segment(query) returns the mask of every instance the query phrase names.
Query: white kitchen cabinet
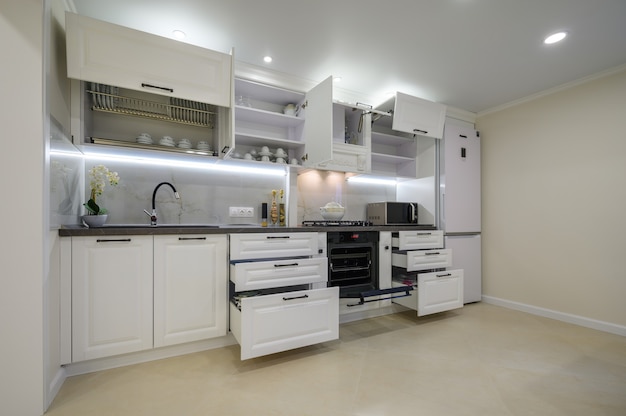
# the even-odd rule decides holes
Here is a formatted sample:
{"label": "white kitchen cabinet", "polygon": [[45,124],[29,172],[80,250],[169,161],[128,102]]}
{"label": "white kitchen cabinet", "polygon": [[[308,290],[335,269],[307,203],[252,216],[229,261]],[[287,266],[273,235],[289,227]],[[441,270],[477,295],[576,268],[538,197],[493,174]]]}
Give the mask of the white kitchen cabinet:
{"label": "white kitchen cabinet", "polygon": [[331,340],[338,338],[339,304],[339,287],[326,287],[328,279],[328,267],[325,247],[321,247],[322,238],[315,232],[296,233],[253,233],[231,234],[230,239],[230,329],[241,348],[241,359],[247,359]]}
{"label": "white kitchen cabinet", "polygon": [[231,107],[232,56],[186,43],[71,13],[66,13],[67,63],[69,78],[111,85],[225,107]]}
{"label": "white kitchen cabinet", "polygon": [[328,265],[326,257],[284,259],[267,261],[241,262],[230,265],[230,279],[235,285],[236,292],[244,291],[264,289],[275,287],[289,286],[321,282],[326,282],[328,279]]}
{"label": "white kitchen cabinet", "polygon": [[[75,144],[90,144],[131,148],[135,151],[154,150],[201,156],[223,156],[222,151],[230,149],[233,145],[231,99],[233,91],[233,55],[220,53],[177,41],[73,14],[66,13],[67,74],[71,81],[71,133]],[[160,145],[162,136],[171,136],[177,144],[183,138],[190,140],[191,149]],[[139,133],[149,133],[154,141],[150,144],[136,142]],[[210,150],[197,145],[201,142],[208,142]]]}
{"label": "white kitchen cabinet", "polygon": [[417,311],[417,316],[422,316],[463,307],[463,270],[445,270],[436,272],[416,274],[416,280],[393,281],[393,286],[397,287],[409,284],[414,286],[416,290],[412,291],[409,296],[395,298],[392,302]]}
{"label": "white kitchen cabinet", "polygon": [[239,307],[231,303],[230,311],[231,321],[231,331],[241,347],[241,359],[243,360],[332,340],[338,339],[338,322],[339,318],[338,307],[339,287],[334,287],[321,289],[305,290],[242,298]]}
{"label": "white kitchen cabinet", "polygon": [[[243,79],[235,79],[235,110],[234,129],[235,133],[234,146],[228,157],[241,157],[250,152],[254,160],[261,161],[260,153],[263,146],[267,146],[272,154],[266,163],[275,163],[276,159],[275,154],[277,148],[281,148],[289,155],[285,159],[286,163],[295,158],[300,163],[305,150],[304,125],[305,121],[303,108],[305,103],[305,94],[300,92],[292,91]],[[284,108],[291,103],[295,105],[295,114],[284,114]]]}
{"label": "white kitchen cabinet", "polygon": [[154,348],[206,339],[227,335],[227,261],[227,235],[200,235],[154,235]]}
{"label": "white kitchen cabinet", "polygon": [[103,236],[99,237],[72,237],[72,361],[74,362],[144,350],[153,348],[153,251],[152,236]]}
{"label": "white kitchen cabinet", "polygon": [[307,145],[304,160],[304,166],[320,169],[346,172],[367,173],[371,171],[371,110],[362,105],[333,101],[333,77],[329,77],[307,93],[305,133]]}
{"label": "white kitchen cabinet", "polygon": [[285,258],[303,256],[314,256],[318,255],[319,246],[318,233],[314,232],[283,233],[279,232],[275,233],[239,233],[230,235],[230,260],[244,260],[278,258]]}
{"label": "white kitchen cabinet", "polygon": [[398,92],[394,96],[378,106],[377,110],[392,114],[391,121],[387,118],[381,118],[381,124],[387,125],[391,122],[390,126],[392,130],[398,131],[420,136],[425,136],[442,139],[446,112],[446,106],[441,104],[426,100]]}
{"label": "white kitchen cabinet", "polygon": [[402,250],[415,250],[443,248],[444,246],[444,236],[442,230],[418,230],[414,231],[400,231],[396,233],[393,233],[392,240],[393,247]]}
{"label": "white kitchen cabinet", "polygon": [[409,271],[427,270],[450,267],[452,264],[452,250],[448,249],[439,249],[435,250],[415,250],[403,252],[394,252],[392,255],[392,262],[393,266],[400,267]]}

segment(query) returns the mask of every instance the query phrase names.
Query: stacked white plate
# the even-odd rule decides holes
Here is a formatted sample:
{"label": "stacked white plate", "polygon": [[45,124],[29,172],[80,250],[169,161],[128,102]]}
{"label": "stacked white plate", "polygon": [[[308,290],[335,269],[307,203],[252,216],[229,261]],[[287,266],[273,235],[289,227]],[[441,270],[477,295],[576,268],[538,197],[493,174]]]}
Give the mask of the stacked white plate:
{"label": "stacked white plate", "polygon": [[174,147],[175,145],[174,139],[169,136],[164,136],[159,142],[160,145],[171,147]]}
{"label": "stacked white plate", "polygon": [[136,139],[136,142],[140,144],[145,144],[150,145],[153,143],[152,139],[149,135],[145,134],[141,134],[143,135],[139,135]]}
{"label": "stacked white plate", "polygon": [[210,150],[210,146],[206,143],[199,142],[196,147],[198,151],[199,150],[204,151],[208,151]]}
{"label": "stacked white plate", "polygon": [[182,139],[178,142],[177,147],[180,148],[185,149],[189,149],[191,148],[191,144],[189,140],[187,139]]}

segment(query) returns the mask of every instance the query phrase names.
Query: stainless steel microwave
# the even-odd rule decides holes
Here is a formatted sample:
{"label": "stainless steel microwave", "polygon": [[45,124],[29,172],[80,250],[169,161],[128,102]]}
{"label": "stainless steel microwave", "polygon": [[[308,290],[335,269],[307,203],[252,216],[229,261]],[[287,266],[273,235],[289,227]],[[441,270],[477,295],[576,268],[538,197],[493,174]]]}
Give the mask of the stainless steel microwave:
{"label": "stainless steel microwave", "polygon": [[367,221],[371,222],[374,225],[418,225],[418,203],[412,202],[378,202],[376,203],[369,203],[367,206]]}

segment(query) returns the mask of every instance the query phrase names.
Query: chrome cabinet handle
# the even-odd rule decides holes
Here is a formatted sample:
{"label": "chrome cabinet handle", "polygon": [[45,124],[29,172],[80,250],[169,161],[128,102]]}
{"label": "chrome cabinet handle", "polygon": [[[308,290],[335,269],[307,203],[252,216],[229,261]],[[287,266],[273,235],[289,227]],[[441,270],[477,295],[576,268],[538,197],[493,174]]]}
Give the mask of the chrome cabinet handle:
{"label": "chrome cabinet handle", "polygon": [[283,300],[286,301],[299,299],[303,299],[308,298],[308,296],[307,294],[303,294],[305,295],[294,297],[283,297]]}

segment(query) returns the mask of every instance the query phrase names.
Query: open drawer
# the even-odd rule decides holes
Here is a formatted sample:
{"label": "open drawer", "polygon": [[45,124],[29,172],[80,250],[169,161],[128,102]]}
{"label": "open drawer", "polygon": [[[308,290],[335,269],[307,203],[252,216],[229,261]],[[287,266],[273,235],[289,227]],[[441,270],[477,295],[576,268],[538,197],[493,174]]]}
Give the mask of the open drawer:
{"label": "open drawer", "polygon": [[[454,309],[463,307],[463,269],[456,270],[445,270],[437,272],[417,274],[417,290],[412,292],[409,296],[393,299],[392,302],[417,311],[418,316],[422,316]],[[392,287],[399,287],[407,284],[407,282],[400,282],[392,281]]]}
{"label": "open drawer", "polygon": [[402,252],[396,252],[392,253],[392,265],[398,267],[404,268],[408,271],[415,271],[435,269],[446,268],[452,266],[452,249],[439,249],[437,250],[422,250]]}
{"label": "open drawer", "polygon": [[262,259],[307,256],[315,256],[319,254],[318,232],[296,232],[294,233],[238,233],[230,235],[230,260]]}
{"label": "open drawer", "polygon": [[230,279],[235,285],[235,292],[263,289],[275,287],[291,286],[321,282],[326,282],[328,279],[328,266],[326,257],[318,257],[314,258],[306,258],[286,259],[266,261],[244,262],[235,263],[230,265]]}
{"label": "open drawer", "polygon": [[338,339],[339,314],[338,309],[339,291],[338,286],[320,289],[285,292],[269,295],[264,295],[242,298],[238,307],[231,301],[230,308],[230,323],[231,331],[241,347],[241,359],[243,360],[332,340]]}
{"label": "open drawer", "polygon": [[444,248],[443,230],[433,230],[427,231],[417,230],[415,231],[401,231],[393,234],[392,242],[392,246],[401,250],[415,250],[439,248]]}

